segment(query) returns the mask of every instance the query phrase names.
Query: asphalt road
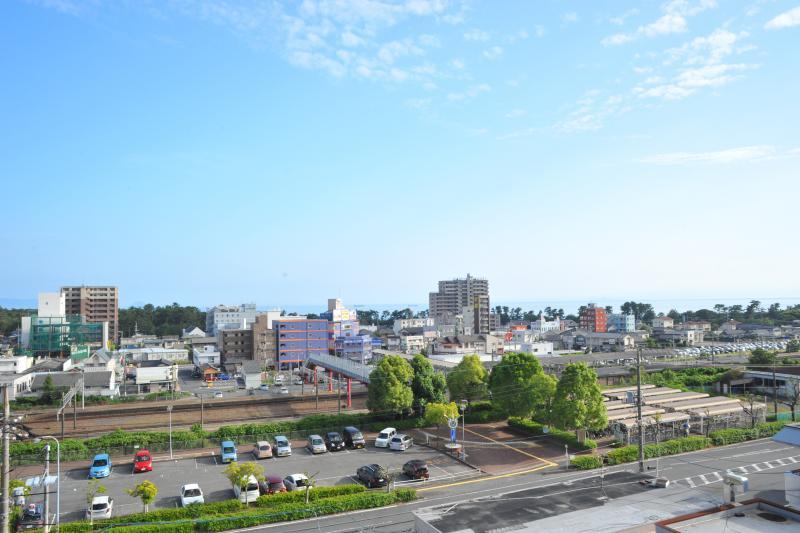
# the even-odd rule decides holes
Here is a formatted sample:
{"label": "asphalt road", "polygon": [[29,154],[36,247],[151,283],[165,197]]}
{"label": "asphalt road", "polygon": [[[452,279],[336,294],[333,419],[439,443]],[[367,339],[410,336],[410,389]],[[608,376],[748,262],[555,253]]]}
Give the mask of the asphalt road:
{"label": "asphalt road", "polygon": [[[462,480],[436,487],[424,487],[419,492],[420,500],[408,505],[328,517],[323,519],[254,527],[242,531],[294,533],[320,531],[335,533],[369,531],[375,533],[413,532],[414,518],[412,511],[433,506],[457,504],[475,499],[550,486],[570,487],[589,478],[597,478],[598,472],[566,472],[562,468],[556,467],[531,473],[513,474]],[[671,479],[675,486],[669,489],[674,493],[686,493],[687,497],[700,491],[714,498],[722,499],[722,485],[712,473],[744,467],[750,482],[750,493],[736,496],[741,499],[758,496],[774,499],[782,498],[783,472],[800,467],[800,449],[766,440],[761,440],[660,459],[659,473]],[[636,464],[605,468],[605,475],[627,471],[634,472],[639,469]],[[710,482],[704,485],[696,482],[692,488],[685,478],[696,478],[699,482],[701,474]],[[676,514],[685,513],[685,508],[673,505],[669,508]],[[655,474],[656,461],[648,461],[649,474]],[[658,499],[658,489],[641,489],[651,491],[648,496]],[[481,532],[481,523],[475,519],[471,525]],[[792,463],[788,457],[795,457],[799,464]],[[774,468],[768,468],[764,461],[770,461]],[[599,499],[597,505],[604,505]],[[643,515],[642,524],[647,520]],[[755,464],[757,468],[748,466]]]}
{"label": "asphalt road", "polygon": [[[367,464],[378,463],[393,472],[399,472],[406,461],[413,459],[422,459],[428,461],[431,477],[427,484],[463,479],[477,474],[474,470],[443,454],[423,446],[415,446],[404,452],[396,452],[371,446],[358,450],[347,450],[316,455],[311,455],[303,446],[303,442],[293,442],[293,456],[256,461],[250,452],[251,446],[239,446],[239,461],[255,461],[263,466],[265,474],[274,474],[283,477],[296,473],[317,474],[317,484],[322,485],[334,485],[356,483],[354,476],[358,467]],[[106,487],[106,494],[114,498],[114,516],[141,511],[141,503],[127,494],[125,490],[146,479],[154,482],[159,489],[158,498],[151,508],[168,508],[178,506],[179,487],[188,483],[198,483],[204,492],[206,502],[226,500],[234,497],[230,484],[222,472],[226,466],[219,463],[218,453],[194,459],[178,459],[154,462],[154,472],[133,474],[131,465],[127,464],[114,467],[110,476],[101,480],[101,484]],[[85,511],[88,467],[88,463],[86,468],[74,469],[62,473],[61,500],[61,521],[81,520]],[[421,482],[408,480],[401,476],[396,482],[420,487]],[[56,513],[56,494],[51,492],[51,512]],[[33,496],[29,501],[41,501],[41,497]]]}

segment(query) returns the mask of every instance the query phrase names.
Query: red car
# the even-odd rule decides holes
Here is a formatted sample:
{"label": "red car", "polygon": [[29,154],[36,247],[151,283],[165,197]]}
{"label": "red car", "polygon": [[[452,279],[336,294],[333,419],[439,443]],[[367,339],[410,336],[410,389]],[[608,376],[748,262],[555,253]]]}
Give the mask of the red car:
{"label": "red car", "polygon": [[287,490],[281,477],[276,475],[268,475],[263,481],[259,482],[260,495],[268,495],[286,492]]}
{"label": "red car", "polygon": [[139,450],[135,455],[134,459],[133,468],[134,473],[147,472],[151,472],[153,468],[152,467],[152,458],[149,451],[145,450]]}

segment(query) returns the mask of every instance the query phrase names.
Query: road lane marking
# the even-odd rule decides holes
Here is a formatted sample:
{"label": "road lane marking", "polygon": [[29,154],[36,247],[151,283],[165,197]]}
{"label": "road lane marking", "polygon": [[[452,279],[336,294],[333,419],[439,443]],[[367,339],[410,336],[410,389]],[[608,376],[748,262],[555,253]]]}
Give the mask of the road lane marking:
{"label": "road lane marking", "polygon": [[417,489],[417,492],[421,492],[425,491],[434,490],[469,484],[510,477],[532,473],[547,468],[558,465],[549,465],[544,465],[531,469],[518,472],[514,472],[500,475],[491,475],[477,479],[473,479],[436,486]]}
{"label": "road lane marking", "polygon": [[[800,456],[796,456],[778,459],[774,459],[755,464],[730,468],[725,471],[731,475],[735,470],[745,474],[753,474],[767,470],[774,469],[783,466],[788,466],[792,463],[797,463]],[[713,472],[701,474],[674,481],[678,483],[683,482],[692,488],[720,482],[725,478],[717,471]],[[712,476],[717,479],[709,479]],[[753,469],[753,472],[747,469]]]}
{"label": "road lane marking", "polygon": [[544,459],[532,454],[509,445],[500,441],[495,440],[490,437],[480,434],[469,429],[463,428],[468,432],[485,439],[508,448],[522,454],[538,460],[546,464],[546,466],[558,466],[557,463]]}

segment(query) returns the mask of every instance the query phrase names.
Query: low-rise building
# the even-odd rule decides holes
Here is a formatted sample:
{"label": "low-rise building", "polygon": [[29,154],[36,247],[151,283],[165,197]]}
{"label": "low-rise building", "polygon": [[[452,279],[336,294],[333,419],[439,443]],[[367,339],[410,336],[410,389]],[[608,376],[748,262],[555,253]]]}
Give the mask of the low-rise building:
{"label": "low-rise building", "polygon": [[705,332],[711,332],[712,326],[710,322],[706,321],[687,321],[689,322],[680,323],[675,325],[675,329],[682,330],[697,330]]}
{"label": "low-rise building", "polygon": [[37,395],[42,393],[44,389],[44,384],[49,376],[55,389],[66,389],[75,386],[82,377],[84,381],[83,391],[86,396],[101,396],[114,397],[118,395],[119,391],[114,372],[108,371],[84,372],[84,373],[72,371],[73,372],[56,372],[36,374],[33,379],[30,392]]}
{"label": "low-rise building", "polygon": [[213,346],[206,345],[201,348],[197,348],[193,349],[192,361],[195,367],[199,369],[206,365],[211,365],[217,367],[221,364],[221,355],[219,351],[215,350]]}
{"label": "low-rise building", "polygon": [[253,341],[255,332],[251,329],[223,329],[218,332],[219,349],[222,359],[223,364],[230,360],[252,360],[254,357],[254,346]]}
{"label": "low-rise building", "polygon": [[338,337],[335,342],[335,355],[341,357],[364,364],[372,360],[373,346],[372,337],[368,335],[360,335],[352,337]]}
{"label": "low-rise building", "polygon": [[413,328],[435,328],[434,318],[425,317],[427,318],[421,318],[399,319],[394,320],[392,328],[397,335],[401,330]]}
{"label": "low-rise building", "polygon": [[673,328],[674,324],[674,320],[668,316],[658,316],[653,318],[651,322],[653,328]]}
{"label": "low-rise building", "polygon": [[241,374],[244,381],[245,389],[256,389],[262,384],[262,375],[263,369],[259,361],[247,360],[242,363],[241,368]]}
{"label": "low-rise building", "polygon": [[96,352],[76,365],[76,367],[80,368],[87,372],[105,371],[116,372],[117,366],[117,358],[112,351],[101,349]]}
{"label": "low-rise building", "polygon": [[159,390],[173,390],[177,381],[178,367],[165,360],[152,360],[140,361],[136,366],[128,368],[128,375],[133,378],[133,382],[137,387],[137,392],[153,392]]}
{"label": "low-rise building", "polygon": [[702,330],[692,329],[683,330],[659,328],[653,328],[652,334],[652,338],[662,342],[672,342],[688,346],[692,346],[703,342],[704,338],[704,333]]}
{"label": "low-rise building", "polygon": [[607,315],[607,330],[614,332],[632,332],[636,330],[635,318],[633,314],[619,313],[611,313]]}
{"label": "low-rise building", "polygon": [[635,348],[635,340],[633,336],[627,333],[600,332],[601,333],[582,330],[570,330],[563,332],[560,336],[563,349],[579,349],[588,348],[601,351],[628,350]]}
{"label": "low-rise building", "polygon": [[490,354],[498,355],[503,353],[503,339],[490,335],[458,335],[456,336],[449,336],[436,339],[431,345],[431,350],[433,354],[455,355],[478,354]]}
{"label": "low-rise building", "polygon": [[181,336],[183,339],[201,337],[205,337],[206,335],[204,331],[198,327],[193,327],[182,330],[182,334]]}
{"label": "low-rise building", "polygon": [[187,361],[189,357],[187,350],[182,348],[145,347],[147,348],[135,348],[121,349],[114,353],[117,356],[122,356],[126,362],[154,361],[158,361],[162,360],[170,362],[179,361]]}

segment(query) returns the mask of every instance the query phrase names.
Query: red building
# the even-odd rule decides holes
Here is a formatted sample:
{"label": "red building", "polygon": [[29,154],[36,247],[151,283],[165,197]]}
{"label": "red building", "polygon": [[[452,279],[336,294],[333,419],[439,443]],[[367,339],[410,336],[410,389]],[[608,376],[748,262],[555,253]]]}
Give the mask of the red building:
{"label": "red building", "polygon": [[607,316],[606,311],[603,307],[598,307],[593,303],[589,303],[587,307],[583,308],[580,314],[579,320],[580,328],[592,332],[602,333],[607,331]]}

